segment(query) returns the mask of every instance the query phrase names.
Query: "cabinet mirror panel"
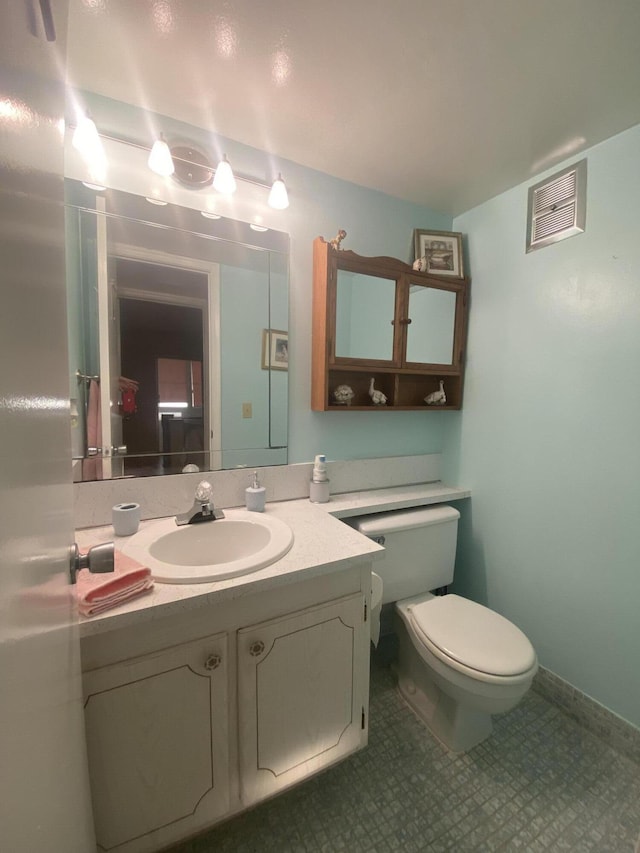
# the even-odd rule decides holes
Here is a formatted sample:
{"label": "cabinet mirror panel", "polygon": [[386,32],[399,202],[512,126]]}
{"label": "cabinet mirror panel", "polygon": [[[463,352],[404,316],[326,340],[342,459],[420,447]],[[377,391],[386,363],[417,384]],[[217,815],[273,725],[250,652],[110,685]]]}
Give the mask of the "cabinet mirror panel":
{"label": "cabinet mirror panel", "polygon": [[288,314],[288,236],[279,232],[252,233],[247,224],[224,219],[209,222],[196,211],[173,205],[153,206],[144,198],[113,190],[96,194],[74,181],[68,181],[66,210],[69,337],[74,480],[86,480],[177,473],[192,465],[198,470],[282,464],[287,462],[287,371],[270,335],[286,345]]}
{"label": "cabinet mirror panel", "polygon": [[453,355],[457,294],[451,291],[411,283],[409,290],[409,311],[408,315],[411,320],[407,334],[406,361],[412,363],[449,365],[453,363]]}
{"label": "cabinet mirror panel", "polygon": [[337,273],[336,306],[336,328],[335,355],[339,358],[392,361],[393,356],[393,325],[395,305],[396,280],[339,269]]}

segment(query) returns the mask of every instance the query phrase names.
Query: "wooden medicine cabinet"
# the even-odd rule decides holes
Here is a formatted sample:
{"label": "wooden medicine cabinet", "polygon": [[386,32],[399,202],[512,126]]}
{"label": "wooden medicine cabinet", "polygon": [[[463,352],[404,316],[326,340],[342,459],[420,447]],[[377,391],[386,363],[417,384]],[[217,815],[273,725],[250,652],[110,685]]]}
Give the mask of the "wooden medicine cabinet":
{"label": "wooden medicine cabinet", "polygon": [[[415,272],[410,265],[390,257],[363,257],[349,250],[335,249],[320,236],[313,244],[312,407],[313,411],[330,411],[460,409],[462,404],[464,361],[468,308],[469,279]],[[427,405],[424,398],[439,390],[441,380],[446,394],[446,404]],[[342,384],[354,391],[349,403],[337,403],[333,392]],[[386,405],[375,405],[369,394],[371,378],[375,388],[386,396]]]}

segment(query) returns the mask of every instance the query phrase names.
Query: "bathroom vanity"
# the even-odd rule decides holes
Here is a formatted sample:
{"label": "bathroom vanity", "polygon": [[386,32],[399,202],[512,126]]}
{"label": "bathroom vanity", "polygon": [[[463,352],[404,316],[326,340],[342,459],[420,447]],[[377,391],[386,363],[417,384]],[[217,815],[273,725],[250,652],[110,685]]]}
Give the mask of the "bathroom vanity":
{"label": "bathroom vanity", "polygon": [[[322,507],[301,499],[267,505],[267,512],[285,521],[295,531],[292,549],[274,564],[248,575],[214,583],[156,584],[151,594],[80,623],[87,743],[98,850],[149,853],[194,834],[297,783],[367,745],[368,719],[371,568],[385,551],[331,515],[346,516],[400,506],[419,505],[469,495],[433,484],[338,496]],[[82,548],[113,538],[111,526],[76,532]],[[115,538],[116,549],[127,541]]]}
{"label": "bathroom vanity", "polygon": [[289,554],[269,568],[229,581],[192,585],[156,584],[152,595],[83,623],[81,639],[87,744],[99,850],[152,851],[191,835],[294,784],[366,745],[368,723],[370,561],[383,551],[308,502],[297,510],[286,504],[268,510],[289,518],[297,537]]}

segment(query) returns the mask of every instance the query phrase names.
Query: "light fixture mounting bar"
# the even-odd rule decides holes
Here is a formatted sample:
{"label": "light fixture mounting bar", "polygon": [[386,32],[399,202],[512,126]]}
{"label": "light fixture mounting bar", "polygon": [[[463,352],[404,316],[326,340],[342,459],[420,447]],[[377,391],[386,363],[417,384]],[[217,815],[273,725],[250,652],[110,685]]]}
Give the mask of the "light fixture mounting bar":
{"label": "light fixture mounting bar", "polygon": [[[99,136],[107,141],[129,146],[150,154],[151,147],[129,140],[104,133],[99,132]],[[244,174],[237,173],[234,169],[235,179],[267,190],[271,189],[272,183],[264,182]],[[174,159],[178,159],[186,165],[202,168],[202,164],[197,163],[181,157],[176,157],[173,154]],[[70,124],[68,128],[72,131],[75,130],[76,125]],[[216,170],[212,167],[211,171],[214,176]]]}

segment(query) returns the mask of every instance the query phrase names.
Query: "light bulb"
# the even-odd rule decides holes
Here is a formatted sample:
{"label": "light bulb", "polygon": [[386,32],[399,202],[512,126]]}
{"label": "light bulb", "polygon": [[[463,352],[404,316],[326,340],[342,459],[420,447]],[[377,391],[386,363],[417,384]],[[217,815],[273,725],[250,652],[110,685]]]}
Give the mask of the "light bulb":
{"label": "light bulb", "polygon": [[87,167],[89,182],[103,186],[106,180],[107,161],[105,152],[96,126],[92,119],[86,114],[79,117],[72,139],[72,145],[81,155]]}
{"label": "light bulb", "polygon": [[277,178],[274,182],[271,189],[268,200],[269,207],[280,210],[286,209],[289,205],[289,200],[285,184],[280,173]]}
{"label": "light bulb", "polygon": [[174,164],[169,147],[161,134],[159,139],[155,140],[148,159],[148,167],[155,173],[163,177],[167,177],[173,174],[175,170]]}
{"label": "light bulb", "polygon": [[88,115],[84,115],[79,118],[73,135],[72,142],[73,147],[81,153],[85,159],[90,159],[95,156],[96,151],[102,151],[102,146],[97,128],[93,120]]}
{"label": "light bulb", "polygon": [[231,167],[225,154],[215,170],[215,174],[213,182],[214,189],[223,194],[230,195],[236,191],[236,181]]}

